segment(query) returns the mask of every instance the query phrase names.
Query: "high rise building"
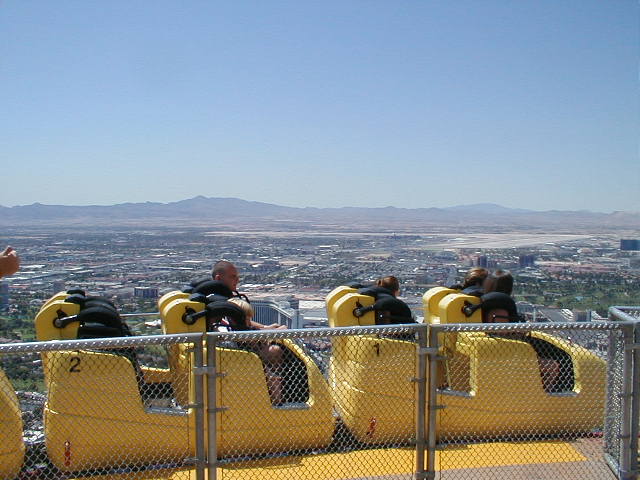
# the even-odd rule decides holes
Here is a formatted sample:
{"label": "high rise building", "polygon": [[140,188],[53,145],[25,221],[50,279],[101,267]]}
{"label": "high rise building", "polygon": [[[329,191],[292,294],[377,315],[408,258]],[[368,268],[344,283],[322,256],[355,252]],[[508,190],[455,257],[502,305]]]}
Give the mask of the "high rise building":
{"label": "high rise building", "polygon": [[488,264],[488,257],[485,255],[481,255],[477,257],[476,262],[476,266],[479,267],[487,268]]}
{"label": "high rise building", "polygon": [[535,256],[531,254],[527,254],[529,255],[520,255],[519,258],[519,266],[520,268],[533,267],[535,264]]}
{"label": "high rise building", "polygon": [[0,310],[5,311],[9,308],[9,283],[5,280],[0,282]]}
{"label": "high rise building", "polygon": [[134,297],[139,298],[157,298],[158,296],[158,288],[152,287],[135,287],[134,290]]}
{"label": "high rise building", "polygon": [[640,250],[640,239],[621,239],[620,242],[620,250],[627,251],[636,251]]}

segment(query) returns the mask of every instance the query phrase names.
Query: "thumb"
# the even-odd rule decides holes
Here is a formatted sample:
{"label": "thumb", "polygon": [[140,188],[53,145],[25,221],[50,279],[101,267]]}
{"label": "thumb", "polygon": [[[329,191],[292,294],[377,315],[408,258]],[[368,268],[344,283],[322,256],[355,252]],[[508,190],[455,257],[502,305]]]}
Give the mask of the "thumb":
{"label": "thumb", "polygon": [[7,246],[4,251],[3,251],[1,255],[3,256],[7,255],[13,251],[14,250],[13,247],[9,246]]}

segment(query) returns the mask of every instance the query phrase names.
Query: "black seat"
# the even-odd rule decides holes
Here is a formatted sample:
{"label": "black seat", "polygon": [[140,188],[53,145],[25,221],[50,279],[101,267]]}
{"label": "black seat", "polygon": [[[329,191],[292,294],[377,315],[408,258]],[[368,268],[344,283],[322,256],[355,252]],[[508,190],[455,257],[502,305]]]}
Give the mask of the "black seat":
{"label": "black seat", "polygon": [[[93,339],[132,336],[130,328],[121,318],[114,304],[110,301],[102,297],[85,296],[75,293],[66,299],[72,298],[71,303],[76,303],[80,305],[80,311],[75,320],[79,322],[77,339]],[[173,397],[173,388],[169,382],[145,383],[144,374],[138,360],[135,346],[134,347],[100,349],[101,352],[123,356],[129,360],[135,372],[139,391],[144,402],[154,399],[161,398]]]}

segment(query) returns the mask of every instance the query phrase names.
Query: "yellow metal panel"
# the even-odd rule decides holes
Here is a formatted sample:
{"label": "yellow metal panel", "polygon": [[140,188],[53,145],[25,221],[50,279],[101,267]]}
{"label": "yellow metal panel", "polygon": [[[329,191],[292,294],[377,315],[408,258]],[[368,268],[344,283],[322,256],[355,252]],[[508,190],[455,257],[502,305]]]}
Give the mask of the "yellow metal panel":
{"label": "yellow metal panel", "polygon": [[533,331],[532,335],[558,346],[571,356],[575,374],[575,387],[572,393],[555,394],[546,392],[543,387],[536,353],[528,343],[514,338],[495,337],[480,333],[459,333],[455,359],[465,358],[469,366],[467,396],[443,392],[439,403],[446,405],[440,416],[439,434],[446,435],[498,436],[508,434],[520,434],[533,431],[585,433],[601,427],[604,409],[605,367],[604,361],[585,349],[544,333]]}
{"label": "yellow metal panel", "polygon": [[424,323],[434,324],[440,323],[439,318],[439,303],[447,294],[456,293],[456,290],[444,287],[433,287],[422,296],[424,316]]}
{"label": "yellow metal panel", "polygon": [[179,461],[193,453],[189,432],[189,419],[185,416],[148,413],[142,403],[137,382],[131,362],[122,355],[85,351],[43,353],[46,360],[44,364],[49,394],[44,412],[45,434],[48,456],[57,468],[66,471],[111,467],[116,460],[132,463],[145,463],[162,461]]}
{"label": "yellow metal panel", "polygon": [[80,311],[80,305],[72,303],[68,303],[63,300],[56,300],[48,303],[40,310],[35,319],[36,337],[38,341],[77,339],[77,333],[79,325],[78,322],[73,322],[63,329],[54,326],[54,320],[58,318],[59,314],[63,316],[68,316],[77,315]]}
{"label": "yellow metal panel", "polygon": [[0,480],[7,480],[15,478],[22,467],[25,449],[22,437],[22,428],[23,428],[19,404],[12,385],[2,370],[0,370]]}
{"label": "yellow metal panel", "polygon": [[371,296],[354,293],[346,293],[333,304],[332,308],[332,312],[329,318],[329,325],[332,327],[355,326],[359,325],[364,326],[375,325],[375,315],[373,311],[368,313],[361,317],[356,317],[352,312],[359,307],[366,307],[371,306],[375,303],[375,299]]}
{"label": "yellow metal panel", "polygon": [[158,311],[162,311],[168,304],[175,300],[180,299],[188,299],[190,295],[181,291],[177,290],[173,291],[167,293],[161,297],[158,301]]}
{"label": "yellow metal panel", "polygon": [[372,336],[360,337],[333,337],[333,355],[330,366],[331,389],[337,409],[344,423],[359,441],[372,444],[406,440],[410,439],[415,431],[415,394],[414,384],[409,380],[416,375],[416,347],[413,342]]}
{"label": "yellow metal panel", "polygon": [[50,303],[58,301],[64,301],[69,295],[66,291],[62,291],[57,293],[50,298],[42,305],[40,310],[41,310],[47,307]]}
{"label": "yellow metal panel", "polygon": [[287,340],[281,343],[285,346],[304,362],[308,374],[309,390],[309,398],[305,408],[289,409],[273,406],[269,396],[262,362],[256,354],[247,351],[221,348],[217,351],[219,369],[225,373],[224,377],[218,380],[218,392],[220,392],[217,405],[227,407],[219,416],[218,447],[219,455],[224,456],[247,454],[258,451],[269,451],[273,452],[325,447],[331,442],[334,426],[331,397],[325,380],[315,364],[298,346]]}
{"label": "yellow metal panel", "polygon": [[341,298],[345,295],[349,293],[357,293],[357,289],[345,286],[340,286],[335,288],[327,295],[325,300],[327,317],[329,321],[329,325],[331,326],[332,319],[331,318],[333,305]]}

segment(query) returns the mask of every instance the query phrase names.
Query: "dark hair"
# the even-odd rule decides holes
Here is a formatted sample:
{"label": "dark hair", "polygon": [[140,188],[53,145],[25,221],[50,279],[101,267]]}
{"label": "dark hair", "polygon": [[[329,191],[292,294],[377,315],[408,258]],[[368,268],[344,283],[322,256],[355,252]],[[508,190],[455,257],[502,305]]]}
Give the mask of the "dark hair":
{"label": "dark hair", "polygon": [[514,300],[507,294],[499,292],[485,293],[481,298],[481,307],[483,316],[493,310],[498,309],[502,309],[507,311],[511,321],[518,321],[519,319],[516,305]]}
{"label": "dark hair", "polygon": [[489,274],[488,270],[482,267],[475,267],[470,270],[465,276],[463,284],[461,290],[472,286],[481,286]]}
{"label": "dark hair", "polygon": [[220,260],[213,265],[212,270],[212,276],[213,280],[218,275],[224,274],[227,270],[228,268],[232,267],[236,268],[234,264],[228,261],[222,260]]}
{"label": "dark hair", "polygon": [[395,276],[388,276],[380,278],[376,282],[376,286],[382,287],[387,289],[391,291],[391,292],[395,292],[400,290],[400,286],[399,281]]}
{"label": "dark hair", "polygon": [[508,295],[512,295],[514,281],[512,276],[509,271],[497,270],[489,275],[486,279],[484,283],[484,289],[485,293],[496,292],[500,292]]}

